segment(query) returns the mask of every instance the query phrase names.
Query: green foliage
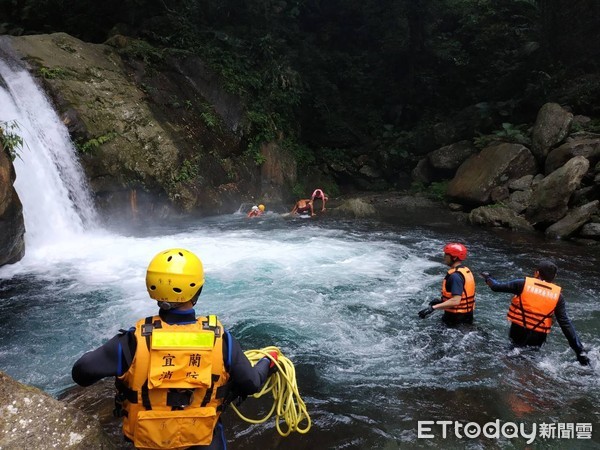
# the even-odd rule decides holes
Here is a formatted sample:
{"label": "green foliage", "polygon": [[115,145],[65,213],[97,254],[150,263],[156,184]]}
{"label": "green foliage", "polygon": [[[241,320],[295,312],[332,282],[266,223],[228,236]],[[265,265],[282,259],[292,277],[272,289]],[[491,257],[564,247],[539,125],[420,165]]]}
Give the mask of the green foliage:
{"label": "green foliage", "polygon": [[279,136],[276,132],[277,128],[275,123],[278,119],[277,113],[269,113],[265,111],[250,110],[247,114],[249,133],[250,137],[247,148],[246,153],[251,156],[257,165],[264,163],[265,159],[261,152],[261,145],[266,142],[270,142],[274,140]]}
{"label": "green foliage", "polygon": [[473,138],[473,142],[476,148],[480,149],[480,150],[487,147],[494,142],[498,140],[496,136],[494,135],[486,135],[479,133],[477,134],[479,135]]}
{"label": "green foliage", "polygon": [[198,165],[196,159],[184,159],[177,173],[173,176],[173,181],[178,182],[188,182],[195,179],[200,174]]}
{"label": "green foliage", "polygon": [[586,123],[574,122],[571,127],[571,131],[574,132],[585,131],[593,133],[600,133],[600,119],[593,119]]}
{"label": "green foliage", "polygon": [[315,154],[308,146],[304,145],[296,140],[289,138],[285,138],[281,144],[281,146],[289,150],[294,156],[297,163],[298,169],[301,171],[315,163]]}
{"label": "green foliage", "polygon": [[439,201],[443,201],[445,198],[449,180],[445,180],[437,182],[433,182],[428,186],[421,182],[412,182],[410,191],[414,193],[420,193],[433,200]]}
{"label": "green foliage", "polygon": [[[598,112],[598,77],[575,83],[573,73],[598,72],[597,46],[588,44],[597,38],[597,8],[592,0],[577,1],[577,9],[564,0],[554,2],[530,0],[380,0],[368,2],[349,0],[303,0],[281,1],[259,0],[124,0],[120,2],[23,0],[4,0],[5,11],[0,28],[31,34],[64,31],[87,42],[103,42],[115,32],[140,39],[127,38],[128,45],[120,51],[123,56],[143,60],[150,69],[160,71],[173,53],[198,56],[219,78],[218,85],[238,97],[248,112],[247,151],[258,165],[262,163],[260,144],[285,137],[301,168],[326,163],[350,161],[357,151],[367,152],[391,171],[405,167],[414,154],[433,148],[432,123],[443,121],[445,116],[470,105],[510,103],[510,109],[482,108],[484,127],[471,126],[487,133],[473,139],[480,149],[494,140],[526,143],[527,131],[511,124],[491,133],[501,120],[508,122],[513,106],[529,116],[552,96],[551,88],[564,94],[559,100],[586,115],[580,108]],[[197,113],[208,128],[220,127],[219,118],[210,110],[177,98],[172,105]],[[66,76],[60,69],[42,68],[39,75],[49,79]],[[58,47],[72,54],[76,50],[59,42]],[[582,88],[569,90],[574,83]]]}
{"label": "green foliage", "polygon": [[[222,122],[219,115],[215,112],[211,105],[206,102],[200,102],[200,117],[207,127],[211,129],[216,130],[221,129]],[[192,107],[191,102],[190,102],[188,110]]]}
{"label": "green foliage", "polygon": [[516,125],[509,123],[502,123],[502,129],[494,132],[495,135],[501,137],[516,141],[526,141],[525,132],[522,128],[527,126],[525,125]]}
{"label": "green foliage", "polygon": [[306,198],[307,196],[304,185],[300,183],[297,183],[293,186],[292,191],[295,198]]}
{"label": "green foliage", "polygon": [[128,40],[127,45],[118,52],[123,56],[134,59],[142,60],[146,64],[150,66],[156,65],[162,63],[165,58],[165,50],[158,48],[143,40],[136,39]]}
{"label": "green foliage", "polygon": [[108,142],[112,140],[118,136],[118,132],[112,131],[105,134],[91,139],[85,142],[81,143],[77,143],[76,146],[80,152],[85,154],[92,153],[95,149]]}
{"label": "green foliage", "polygon": [[333,148],[323,147],[318,150],[319,159],[328,163],[343,163],[349,161],[350,155],[347,149],[341,148]]}
{"label": "green foliage", "polygon": [[0,121],[0,144],[8,154],[13,162],[18,157],[21,159],[19,151],[23,146],[25,144],[23,139],[17,132],[20,128],[16,121]]}
{"label": "green foliage", "polygon": [[527,125],[516,125],[509,123],[502,123],[502,129],[494,131],[491,135],[484,135],[480,133],[473,140],[475,146],[480,149],[487,147],[493,142],[499,141],[506,142],[519,143],[525,145],[529,145],[531,141],[527,136]]}
{"label": "green foliage", "polygon": [[68,75],[68,71],[64,69],[60,68],[53,68],[41,67],[37,70],[39,74],[42,78],[51,80],[52,79],[64,79]]}

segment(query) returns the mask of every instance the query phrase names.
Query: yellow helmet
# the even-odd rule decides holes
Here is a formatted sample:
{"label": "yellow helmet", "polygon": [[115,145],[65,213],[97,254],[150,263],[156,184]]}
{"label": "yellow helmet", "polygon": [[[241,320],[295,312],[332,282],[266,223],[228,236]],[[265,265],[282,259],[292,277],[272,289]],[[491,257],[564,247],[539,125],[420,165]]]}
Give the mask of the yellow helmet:
{"label": "yellow helmet", "polygon": [[186,249],[176,248],[163,251],[156,255],[151,261],[147,269],[146,280],[146,284],[148,292],[151,298],[158,301],[163,301],[173,303],[183,303],[192,299],[203,285],[205,281],[204,276],[203,265],[200,259],[194,254]]}
{"label": "yellow helmet", "polygon": [[265,208],[266,207],[262,204],[261,204],[259,205],[258,206],[259,210],[264,212]]}

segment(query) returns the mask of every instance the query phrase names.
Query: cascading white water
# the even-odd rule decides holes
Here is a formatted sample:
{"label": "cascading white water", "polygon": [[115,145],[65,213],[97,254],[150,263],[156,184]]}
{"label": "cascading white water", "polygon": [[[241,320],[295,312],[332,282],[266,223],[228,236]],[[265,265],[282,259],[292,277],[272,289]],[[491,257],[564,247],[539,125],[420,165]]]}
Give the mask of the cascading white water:
{"label": "cascading white water", "polygon": [[66,240],[71,236],[82,233],[87,229],[92,228],[96,222],[96,214],[82,170],[76,155],[76,151],[65,126],[61,121],[48,99],[27,70],[14,63],[0,60],[0,77],[3,81],[0,85],[0,122],[15,124],[19,128],[12,130],[23,138],[24,145],[14,163],[17,176],[14,186],[22,202],[26,231],[26,250],[37,248],[51,242]]}

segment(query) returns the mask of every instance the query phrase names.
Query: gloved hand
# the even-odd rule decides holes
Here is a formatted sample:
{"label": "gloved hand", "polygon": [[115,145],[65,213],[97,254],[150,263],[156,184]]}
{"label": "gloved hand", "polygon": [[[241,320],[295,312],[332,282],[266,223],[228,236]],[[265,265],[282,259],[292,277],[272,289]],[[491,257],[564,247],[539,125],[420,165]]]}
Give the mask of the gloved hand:
{"label": "gloved hand", "polygon": [[431,314],[435,311],[432,306],[428,306],[428,307],[418,312],[419,317],[422,319],[426,318],[427,316]]}
{"label": "gloved hand", "polygon": [[577,355],[577,359],[580,364],[584,366],[588,366],[590,364],[590,360],[587,355],[585,351],[583,351]]}
{"label": "gloved hand", "polygon": [[431,306],[433,306],[437,304],[443,303],[443,300],[441,299],[434,299],[429,302],[430,307]]}
{"label": "gloved hand", "polygon": [[278,359],[278,353],[275,351],[269,351],[268,354],[274,359],[264,358],[269,359],[270,364],[269,365],[269,373],[268,371],[269,376],[274,373],[278,372],[278,367],[275,363]]}
{"label": "gloved hand", "polygon": [[487,281],[487,279],[491,277],[490,273],[488,272],[481,272],[480,275],[485,279],[483,280]]}

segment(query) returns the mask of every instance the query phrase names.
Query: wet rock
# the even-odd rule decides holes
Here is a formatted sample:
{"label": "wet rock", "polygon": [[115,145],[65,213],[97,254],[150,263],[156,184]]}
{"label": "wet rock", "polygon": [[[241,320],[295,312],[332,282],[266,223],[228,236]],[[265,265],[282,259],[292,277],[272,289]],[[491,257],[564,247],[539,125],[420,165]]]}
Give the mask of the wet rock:
{"label": "wet rock", "polygon": [[37,388],[23,385],[0,371],[0,449],[23,449],[48,450],[52,449],[71,450],[111,450],[116,448],[109,437],[103,431],[99,423],[90,416],[66,404],[51,397]]}
{"label": "wet rock", "polygon": [[484,226],[500,227],[509,228],[513,230],[526,231],[533,231],[534,229],[532,225],[527,222],[524,218],[516,214],[516,212],[506,207],[500,206],[484,206],[473,209],[469,215],[469,222],[473,224]]}
{"label": "wet rock", "polygon": [[376,211],[375,207],[363,199],[359,198],[354,198],[345,201],[338,207],[333,211],[333,215],[346,217],[361,218],[374,216],[376,215]]}
{"label": "wet rock", "polygon": [[545,232],[546,236],[552,238],[560,239],[568,237],[572,234],[584,224],[589,221],[593,214],[597,212],[600,201],[596,200],[578,208],[571,210],[565,217],[548,227]]}
{"label": "wet rock", "polygon": [[14,168],[8,154],[0,147],[0,231],[0,266],[17,262],[24,256],[25,250],[24,236],[25,232],[25,228],[21,202],[13,185],[16,178]]}

